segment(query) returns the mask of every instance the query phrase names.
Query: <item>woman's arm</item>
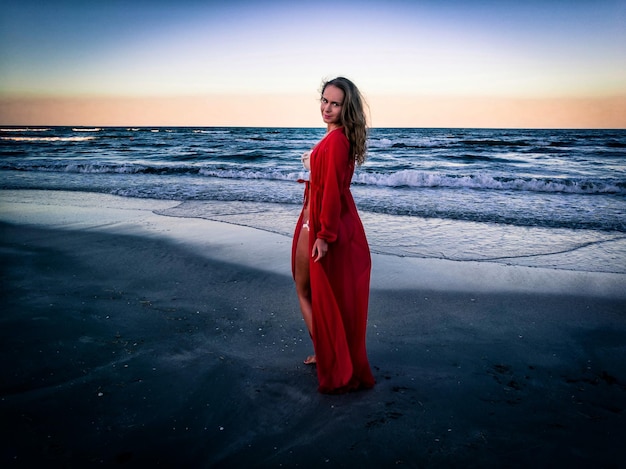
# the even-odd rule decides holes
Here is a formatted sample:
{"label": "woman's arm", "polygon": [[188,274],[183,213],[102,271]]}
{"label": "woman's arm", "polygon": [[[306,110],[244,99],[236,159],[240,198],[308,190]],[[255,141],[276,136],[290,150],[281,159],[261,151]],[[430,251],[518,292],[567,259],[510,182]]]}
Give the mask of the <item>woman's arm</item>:
{"label": "woman's arm", "polygon": [[349,159],[349,142],[342,131],[334,131],[329,135],[324,143],[325,147],[322,157],[322,176],[323,180],[320,213],[319,211],[320,230],[317,234],[317,238],[329,243],[334,242],[337,238],[339,227],[341,211],[341,197],[342,185],[349,167],[348,163]]}

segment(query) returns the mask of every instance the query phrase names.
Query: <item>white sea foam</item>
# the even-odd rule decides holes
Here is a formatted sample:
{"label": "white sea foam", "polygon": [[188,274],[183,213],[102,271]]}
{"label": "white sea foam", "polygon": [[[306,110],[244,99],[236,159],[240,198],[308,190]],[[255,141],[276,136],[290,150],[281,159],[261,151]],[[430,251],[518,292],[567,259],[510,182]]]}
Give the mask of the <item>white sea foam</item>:
{"label": "white sea foam", "polygon": [[20,142],[76,142],[92,140],[96,137],[88,136],[83,137],[0,137],[0,139],[5,140]]}
{"label": "white sea foam", "polygon": [[[612,182],[589,179],[574,180],[570,179],[524,178],[500,178],[484,173],[480,173],[458,176],[452,173],[439,173],[411,170],[404,170],[389,174],[357,172],[353,179],[353,183],[359,186],[372,186],[386,188],[401,188],[432,189],[440,188],[546,193],[583,194],[626,194],[626,189]],[[74,161],[68,164],[59,163],[43,164],[39,159],[32,162],[15,165],[8,163],[3,164],[3,169],[18,169],[22,171],[51,171],[100,174],[110,173],[125,174],[159,174],[196,175],[221,179],[246,180],[295,181],[308,178],[308,172],[303,170],[291,171],[284,169],[236,169],[205,167],[194,164],[174,163],[152,164],[126,162],[122,163],[102,161]],[[77,142],[90,140],[95,137],[0,137],[0,139],[29,142]]]}
{"label": "white sea foam", "polygon": [[49,131],[52,129],[46,128],[2,128],[1,130],[0,128],[0,132],[44,132]]}
{"label": "white sea foam", "polygon": [[506,190],[542,192],[555,192],[584,194],[605,193],[621,194],[625,191],[614,184],[604,182],[563,180],[555,180],[532,178],[498,178],[482,173],[461,176],[439,173],[431,173],[412,170],[403,170],[391,174],[369,173],[360,173],[355,175],[353,182],[358,184],[394,187],[410,187],[433,188],[437,187],[479,189]]}

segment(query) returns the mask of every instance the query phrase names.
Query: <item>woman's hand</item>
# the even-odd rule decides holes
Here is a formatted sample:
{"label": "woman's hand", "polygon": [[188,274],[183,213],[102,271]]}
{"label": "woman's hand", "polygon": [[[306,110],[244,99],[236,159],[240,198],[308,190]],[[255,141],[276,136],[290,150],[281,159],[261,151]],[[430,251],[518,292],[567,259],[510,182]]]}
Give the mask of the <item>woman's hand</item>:
{"label": "woman's hand", "polygon": [[314,243],[312,253],[312,257],[315,257],[314,262],[317,262],[325,256],[328,250],[328,244],[325,240],[317,238]]}

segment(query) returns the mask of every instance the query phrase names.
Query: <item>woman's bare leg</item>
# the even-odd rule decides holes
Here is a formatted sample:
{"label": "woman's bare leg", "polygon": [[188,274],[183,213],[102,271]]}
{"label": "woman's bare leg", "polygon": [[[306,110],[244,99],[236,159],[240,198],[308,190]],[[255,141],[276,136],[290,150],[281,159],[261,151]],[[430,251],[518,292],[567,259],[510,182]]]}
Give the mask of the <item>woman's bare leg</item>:
{"label": "woman's bare leg", "polygon": [[[310,257],[309,246],[309,231],[306,227],[302,227],[298,240],[296,248],[295,271],[295,276],[296,290],[302,315],[307,328],[310,335],[313,336],[313,329],[309,266]],[[307,357],[304,362],[307,364],[315,363],[315,355]]]}

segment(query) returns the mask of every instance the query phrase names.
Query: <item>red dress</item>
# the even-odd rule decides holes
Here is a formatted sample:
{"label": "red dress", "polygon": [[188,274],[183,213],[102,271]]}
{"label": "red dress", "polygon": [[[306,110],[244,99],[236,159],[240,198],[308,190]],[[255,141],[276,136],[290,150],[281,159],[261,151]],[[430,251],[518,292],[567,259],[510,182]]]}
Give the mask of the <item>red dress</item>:
{"label": "red dress", "polygon": [[[328,253],[317,263],[309,258],[313,328],[313,343],[316,356],[319,391],[325,393],[339,393],[364,388],[372,388],[375,383],[366,354],[366,328],[368,308],[371,261],[366,235],[350,190],[350,185],[355,166],[354,160],[349,157],[349,143],[341,127],[329,133],[312,152],[310,162],[311,166],[310,181],[305,192],[305,200],[310,199],[309,222],[309,253],[317,237],[328,242]],[[295,232],[292,250],[292,268],[295,278],[295,255],[297,243],[304,221],[301,213]]]}

